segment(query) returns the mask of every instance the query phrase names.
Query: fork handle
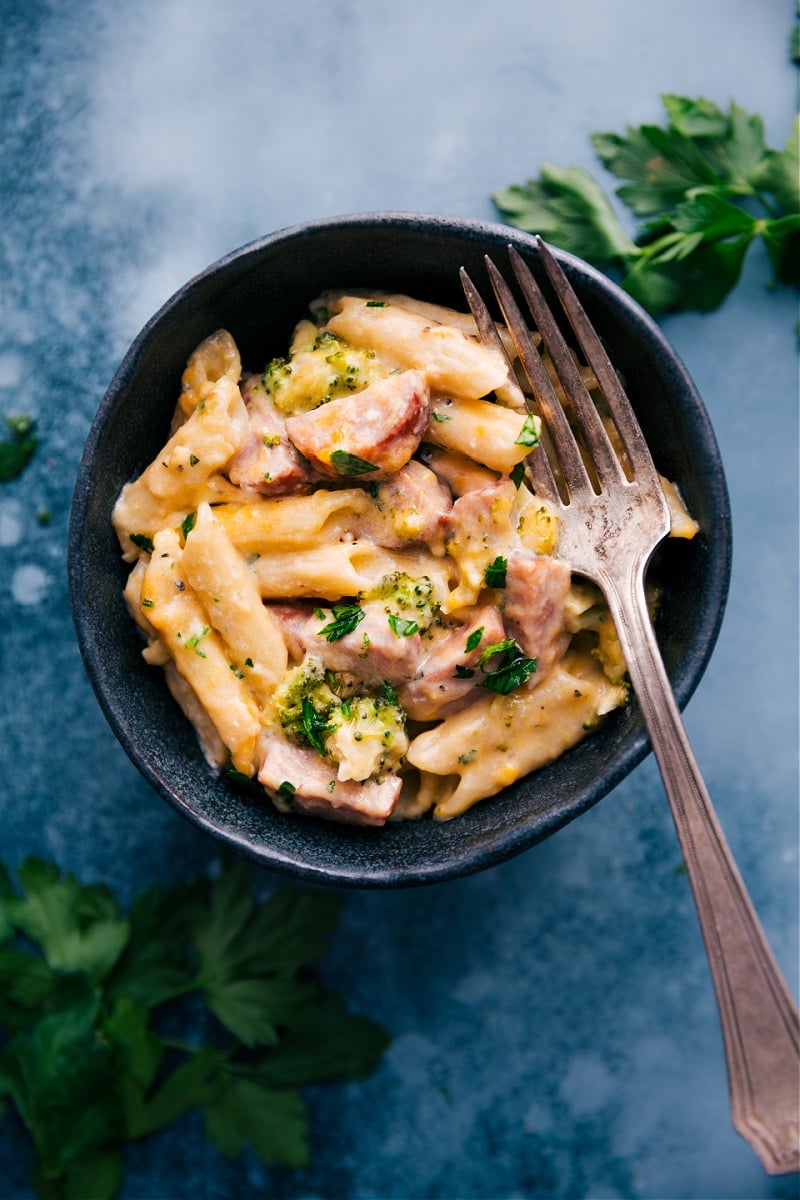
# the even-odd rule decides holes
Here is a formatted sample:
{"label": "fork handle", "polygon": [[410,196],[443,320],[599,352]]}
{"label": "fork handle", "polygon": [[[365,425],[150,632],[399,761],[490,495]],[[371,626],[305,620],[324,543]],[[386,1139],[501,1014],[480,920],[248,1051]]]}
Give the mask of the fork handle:
{"label": "fork handle", "polygon": [[617,561],[612,577],[599,578],[615,621],[633,687],[665,785],[694,896],[717,997],[726,1055],[733,1125],[752,1146],[769,1174],[785,1174],[800,1169],[800,1032],[797,1008],[780,972],[728,846],[692,752],[666,672],[646,606],[643,582],[646,562],[633,562],[620,572]]}

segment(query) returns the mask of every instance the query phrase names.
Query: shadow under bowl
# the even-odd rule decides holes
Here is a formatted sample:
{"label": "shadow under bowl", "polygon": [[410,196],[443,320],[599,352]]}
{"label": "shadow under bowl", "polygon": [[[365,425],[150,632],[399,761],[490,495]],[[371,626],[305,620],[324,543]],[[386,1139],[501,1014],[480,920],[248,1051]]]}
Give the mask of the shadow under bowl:
{"label": "shadow under bowl", "polygon": [[[507,246],[512,243],[540,278],[534,239],[509,227],[463,219],[403,213],[366,213],[313,221],[268,235],[225,256],[182,287],[145,326],[125,356],[95,416],[78,472],[69,530],[68,569],[73,620],[85,668],[104,714],[127,754],[153,788],[196,826],[263,867],[310,881],[336,886],[401,887],[457,877],[508,859],[558,830],[600,800],[640,762],[650,748],[635,701],[611,715],[597,731],[555,761],[447,823],[424,819],[393,823],[379,829],[351,827],[278,812],[269,801],[239,790],[207,767],[191,727],[170,697],[160,672],[142,661],[142,642],[121,597],[127,571],[111,523],[111,511],[121,487],[145,468],[165,443],[186,360],[199,342],[222,326],[236,338],[246,368],[260,371],[271,356],[285,352],[294,326],[315,296],[329,288],[358,287],[397,291],[465,310],[458,269],[463,265],[486,296],[485,253],[504,268]],[[678,704],[684,707],[707,666],[722,620],[730,578],[731,528],[727,489],[716,439],[696,387],[657,325],[616,285],[579,259],[556,252],[623,378],[660,472],[676,481],[702,532],[693,540],[667,542],[658,564],[663,597],[655,626]]]}

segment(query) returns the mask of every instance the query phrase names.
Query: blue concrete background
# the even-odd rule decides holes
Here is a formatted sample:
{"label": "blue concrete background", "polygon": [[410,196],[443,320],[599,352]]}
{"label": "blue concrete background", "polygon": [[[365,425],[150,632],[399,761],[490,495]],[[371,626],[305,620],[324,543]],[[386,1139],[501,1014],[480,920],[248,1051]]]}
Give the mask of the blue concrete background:
{"label": "blue concrete background", "polygon": [[[82,671],[69,617],[64,558],[71,493],[83,439],[117,363],[140,326],[185,279],[231,248],[300,219],[371,209],[410,209],[493,219],[492,190],[535,174],[542,160],[598,171],[588,135],[660,118],[663,91],[736,102],[764,116],[769,144],[783,145],[795,106],[797,75],[787,56],[795,9],[790,0],[498,0],[490,8],[448,0],[312,0],[288,6],[273,0],[128,0],[114,7],[94,0],[0,0],[0,415],[25,411],[38,419],[43,446],[22,478],[0,487],[0,855],[11,867],[32,852],[115,888],[123,902],[156,879],[166,883],[209,869],[218,850],[164,805],[141,780],[107,729]],[[719,1028],[702,944],[660,780],[650,759],[593,811],[520,858],[477,876],[408,893],[350,893],[324,976],[358,1008],[386,1023],[394,1043],[370,1080],[313,1094],[314,1167],[305,1173],[266,1170],[252,1156],[230,1164],[204,1141],[193,1117],[129,1154],[122,1200],[375,1197],[757,1200],[798,1196],[797,1178],[770,1179],[731,1127]],[[700,388],[719,437],[732,495],[736,555],[729,609],[714,658],[687,713],[688,728],[731,845],[781,966],[796,993],[798,964],[797,653],[797,295],[769,292],[767,259],[754,251],[736,292],[716,314],[674,316],[661,322]],[[6,1123],[0,1126],[0,1196],[29,1197],[28,1161]]]}

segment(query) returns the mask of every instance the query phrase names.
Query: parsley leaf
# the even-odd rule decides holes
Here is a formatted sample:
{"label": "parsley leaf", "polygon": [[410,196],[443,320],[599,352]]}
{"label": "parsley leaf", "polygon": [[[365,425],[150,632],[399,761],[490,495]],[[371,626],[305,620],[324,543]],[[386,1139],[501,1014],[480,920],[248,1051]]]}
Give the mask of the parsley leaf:
{"label": "parsley leaf", "polygon": [[354,454],[343,450],[334,450],[330,456],[330,462],[340,476],[352,477],[376,471],[378,467]]}
{"label": "parsley leaf", "polygon": [[154,549],[154,544],[150,536],[143,533],[131,533],[129,536],[131,542],[139,548],[148,553],[152,553]]}
{"label": "parsley leaf", "polygon": [[234,1078],[229,1080],[221,1095],[207,1108],[205,1131],[223,1155],[230,1158],[238,1156],[249,1144],[265,1164],[278,1163],[286,1167],[301,1168],[309,1165],[310,1155],[306,1109],[298,1093],[290,1089],[272,1087],[257,1079],[247,1078]]}
{"label": "parsley leaf", "polygon": [[392,631],[396,636],[403,637],[408,637],[412,636],[419,631],[419,625],[416,621],[404,618],[397,614],[389,612],[388,617],[388,623]]}
{"label": "parsley leaf", "polygon": [[725,112],[708,99],[663,94],[665,122],[630,127],[623,133],[599,132],[591,140],[602,166],[621,182],[615,195],[640,223],[633,239],[628,236],[601,186],[585,170],[542,164],[538,178],[498,190],[491,199],[507,222],[543,238],[621,276],[621,285],[654,315],[676,310],[708,310],[718,307],[737,283],[749,247],[760,238],[765,245],[777,283],[800,285],[800,120],[796,120],[783,150],[767,147],[762,119],[733,102]]}
{"label": "parsley leaf", "polygon": [[129,925],[121,916],[111,894],[105,887],[81,885],[73,875],[62,875],[55,866],[30,858],[18,870],[17,875],[25,893],[21,896],[8,898],[4,904],[11,924],[39,946],[48,965],[56,971],[81,971],[93,984],[105,978],[121,953],[128,939]]}
{"label": "parsley leaf", "polygon": [[541,429],[541,419],[536,415],[529,413],[524,420],[522,427],[518,436],[515,440],[515,444],[517,444],[532,448],[538,445],[540,441]]}
{"label": "parsley leaf", "polygon": [[303,696],[301,704],[301,717],[302,727],[309,745],[323,755],[328,754],[324,742],[324,738],[326,734],[334,730],[334,726],[326,724],[325,717],[319,713],[313,704],[309,696]]}
{"label": "parsley leaf", "polygon": [[504,588],[506,583],[507,561],[505,557],[498,555],[493,561],[484,568],[484,579],[487,586],[493,588]]}
{"label": "parsley leaf", "polygon": [[[478,664],[483,675],[482,686],[501,694],[506,695],[522,685],[536,671],[537,659],[527,658],[512,639],[504,639],[485,648],[480,657]],[[491,662],[496,663],[490,667]]]}
{"label": "parsley leaf", "polygon": [[318,631],[318,636],[325,636],[327,642],[339,640],[348,634],[353,632],[365,615],[363,610],[359,605],[335,604],[332,610],[334,619]]}
{"label": "parsley leaf", "polygon": [[484,633],[484,627],[481,626],[472,631],[468,637],[465,644],[465,653],[471,653],[479,645]]}
{"label": "parsley leaf", "polygon": [[[0,864],[0,1101],[15,1114],[34,1147],[36,1176],[49,1196],[113,1197],[122,1183],[123,1144],[165,1129],[189,1109],[204,1110],[207,1135],[223,1154],[234,1156],[250,1147],[263,1162],[298,1167],[309,1165],[310,1149],[307,1109],[299,1088],[322,1080],[354,1078],[372,1072],[387,1044],[387,1034],[369,1019],[347,1012],[341,998],[304,972],[324,951],[337,922],[340,899],[335,896],[282,888],[265,896],[254,894],[252,873],[242,860],[225,866],[217,878],[170,889],[152,888],[138,897],[125,917],[107,887],[83,885],[51,864],[31,859],[18,868],[16,886]],[[210,1040],[176,1041],[160,1031],[180,1028],[187,1018],[183,997],[191,997],[190,1018],[201,999],[213,1015],[199,1024]]]}

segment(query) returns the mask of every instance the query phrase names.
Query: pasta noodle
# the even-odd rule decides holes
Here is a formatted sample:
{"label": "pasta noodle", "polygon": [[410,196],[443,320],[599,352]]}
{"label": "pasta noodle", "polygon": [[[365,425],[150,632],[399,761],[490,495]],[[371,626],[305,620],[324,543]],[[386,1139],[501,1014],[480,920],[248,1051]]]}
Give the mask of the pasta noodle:
{"label": "pasta noodle", "polygon": [[[407,296],[360,291],[327,293],[309,305],[315,320],[300,319],[287,352],[253,375],[243,370],[236,341],[222,329],[198,345],[186,364],[166,445],[139,477],[121,490],[112,515],[123,558],[131,566],[123,597],[143,638],[145,661],[164,670],[168,690],[195,730],[210,767],[259,783],[277,808],[363,824],[382,824],[388,819],[452,819],[563,753],[627,698],[625,665],[609,612],[596,588],[574,578],[558,556],[558,518],[524,481],[523,464],[538,444],[539,420],[528,413],[513,372],[501,352],[481,344],[471,316]],[[665,480],[675,536],[690,537],[698,530],[674,486]]]}

